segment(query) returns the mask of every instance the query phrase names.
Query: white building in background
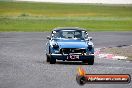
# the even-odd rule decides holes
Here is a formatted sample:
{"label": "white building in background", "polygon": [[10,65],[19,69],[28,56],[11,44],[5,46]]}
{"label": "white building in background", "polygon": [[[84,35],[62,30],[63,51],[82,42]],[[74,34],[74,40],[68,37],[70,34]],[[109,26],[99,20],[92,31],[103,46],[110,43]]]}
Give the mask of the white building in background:
{"label": "white building in background", "polygon": [[132,0],[15,0],[18,1],[28,1],[41,2],[54,2],[67,3],[98,3],[111,4],[132,4]]}

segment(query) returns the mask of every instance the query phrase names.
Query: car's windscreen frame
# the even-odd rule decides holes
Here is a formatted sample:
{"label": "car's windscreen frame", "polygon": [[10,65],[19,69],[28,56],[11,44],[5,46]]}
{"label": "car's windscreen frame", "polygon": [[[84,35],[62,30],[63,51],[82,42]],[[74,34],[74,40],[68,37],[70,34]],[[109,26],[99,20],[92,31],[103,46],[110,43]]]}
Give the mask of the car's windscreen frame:
{"label": "car's windscreen frame", "polygon": [[[87,31],[81,30],[54,30],[53,32],[52,30],[51,37],[53,39],[60,39],[58,38],[65,39],[81,39],[82,40],[87,39],[88,35]],[[77,32],[78,34],[79,35],[76,34]],[[68,34],[63,34],[66,33]],[[70,34],[71,32],[71,36]],[[70,35],[70,36],[69,37],[69,35]]]}

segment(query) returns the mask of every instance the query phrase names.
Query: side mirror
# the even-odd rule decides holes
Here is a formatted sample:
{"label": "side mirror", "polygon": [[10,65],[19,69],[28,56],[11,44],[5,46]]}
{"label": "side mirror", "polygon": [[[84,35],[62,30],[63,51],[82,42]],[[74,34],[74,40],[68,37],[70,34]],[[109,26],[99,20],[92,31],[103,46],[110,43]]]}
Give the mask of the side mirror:
{"label": "side mirror", "polygon": [[46,38],[50,40],[51,39],[50,36],[46,36],[48,37]]}
{"label": "side mirror", "polygon": [[88,37],[88,40],[91,41],[92,39],[92,37]]}

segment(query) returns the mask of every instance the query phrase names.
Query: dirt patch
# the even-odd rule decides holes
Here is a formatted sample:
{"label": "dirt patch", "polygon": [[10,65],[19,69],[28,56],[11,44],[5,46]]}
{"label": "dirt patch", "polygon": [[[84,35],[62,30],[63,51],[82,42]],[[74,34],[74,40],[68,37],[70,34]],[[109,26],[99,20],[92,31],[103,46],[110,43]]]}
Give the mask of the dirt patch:
{"label": "dirt patch", "polygon": [[101,49],[101,52],[114,54],[115,55],[119,55],[129,57],[127,59],[132,61],[132,44],[131,46],[127,46],[117,47],[113,47]]}

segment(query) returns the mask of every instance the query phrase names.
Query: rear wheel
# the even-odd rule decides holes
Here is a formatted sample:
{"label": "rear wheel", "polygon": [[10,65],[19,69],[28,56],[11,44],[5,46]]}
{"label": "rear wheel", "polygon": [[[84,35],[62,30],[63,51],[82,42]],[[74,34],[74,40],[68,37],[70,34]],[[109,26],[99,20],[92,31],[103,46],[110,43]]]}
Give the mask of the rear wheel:
{"label": "rear wheel", "polygon": [[55,64],[56,63],[56,59],[51,56],[50,59],[50,64]]}

